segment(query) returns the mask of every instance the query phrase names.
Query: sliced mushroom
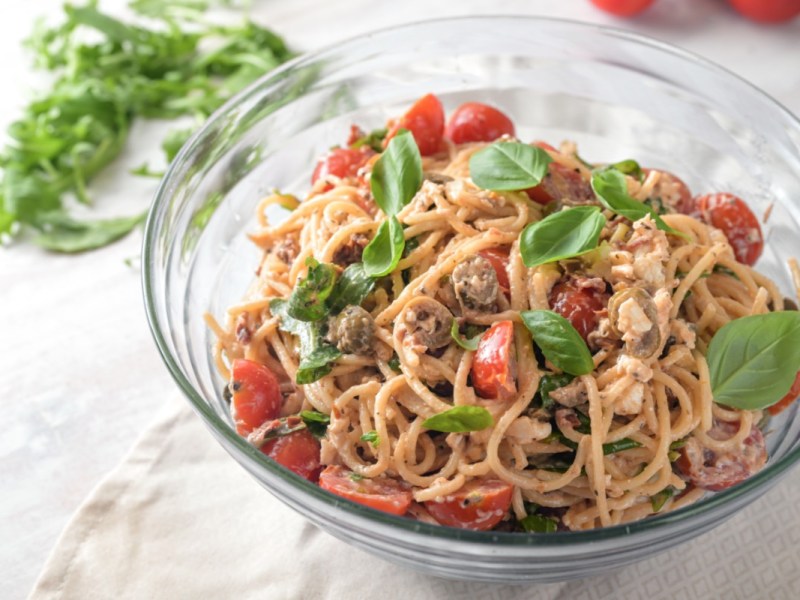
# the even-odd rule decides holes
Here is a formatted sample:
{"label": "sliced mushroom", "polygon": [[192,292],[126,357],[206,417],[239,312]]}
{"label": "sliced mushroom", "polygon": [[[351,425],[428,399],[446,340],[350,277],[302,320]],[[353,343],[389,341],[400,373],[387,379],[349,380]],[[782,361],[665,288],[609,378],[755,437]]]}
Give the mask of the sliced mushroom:
{"label": "sliced mushroom", "polygon": [[418,297],[411,300],[404,309],[404,317],[407,328],[407,338],[411,347],[418,352],[441,348],[449,343],[451,339],[450,332],[453,316],[447,308],[439,302],[429,297]]}
{"label": "sliced mushroom", "polygon": [[369,312],[359,306],[351,305],[343,309],[341,313],[331,321],[327,337],[330,342],[336,345],[338,349],[345,353],[361,355],[372,355],[376,326],[372,317]]}
{"label": "sliced mushroom", "polygon": [[453,271],[452,280],[454,289],[459,302],[465,311],[470,310],[482,312],[489,312],[493,307],[499,291],[499,285],[495,269],[487,259],[479,255],[474,255],[458,264]]}
{"label": "sliced mushroom", "polygon": [[636,358],[647,358],[653,355],[660,346],[661,338],[658,322],[658,312],[656,304],[648,292],[638,287],[632,287],[620,291],[614,294],[609,301],[608,308],[610,324],[614,332],[618,334],[625,343],[627,353]]}

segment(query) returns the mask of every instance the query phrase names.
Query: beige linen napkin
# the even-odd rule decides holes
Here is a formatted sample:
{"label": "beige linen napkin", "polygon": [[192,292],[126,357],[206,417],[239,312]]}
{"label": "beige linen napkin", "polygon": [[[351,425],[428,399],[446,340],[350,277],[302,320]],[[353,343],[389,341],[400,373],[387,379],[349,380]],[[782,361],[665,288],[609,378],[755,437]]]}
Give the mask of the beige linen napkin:
{"label": "beige linen napkin", "polygon": [[800,473],[794,472],[768,495],[713,532],[665,554],[603,576],[566,583],[522,587],[448,581],[416,573],[375,558],[320,531],[264,490],[220,448],[183,400],[174,399],[164,417],[148,429],[122,463],[96,488],[63,532],[31,595],[31,599],[58,598],[89,600],[102,598],[193,599],[237,598],[369,599],[404,598],[440,600],[448,598],[506,599],[510,598],[557,599],[642,598],[646,600],[706,597],[800,599]]}

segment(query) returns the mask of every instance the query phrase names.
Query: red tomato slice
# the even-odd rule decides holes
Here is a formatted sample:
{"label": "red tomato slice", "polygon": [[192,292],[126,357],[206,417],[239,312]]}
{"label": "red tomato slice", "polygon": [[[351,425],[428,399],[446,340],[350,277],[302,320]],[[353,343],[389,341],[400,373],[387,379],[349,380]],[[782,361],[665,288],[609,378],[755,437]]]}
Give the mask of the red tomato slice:
{"label": "red tomato slice", "polygon": [[549,293],[549,301],[552,310],[570,321],[573,326],[586,341],[589,334],[596,329],[599,320],[598,313],[607,307],[608,294],[591,287],[583,287],[574,278],[556,283]]}
{"label": "red tomato slice", "polygon": [[618,16],[625,17],[633,16],[647,9],[655,0],[591,0],[591,2],[599,8],[605,11]]}
{"label": "red tomato slice", "polygon": [[500,480],[479,478],[472,480],[454,494],[446,496],[441,502],[435,501],[429,501],[424,503],[427,510],[439,523],[443,525],[465,529],[485,531],[494,528],[503,518],[509,510],[512,499],[513,485]]}
{"label": "red tomato slice", "polygon": [[510,287],[508,271],[509,257],[509,248],[491,248],[479,251],[478,254],[489,261],[496,272],[498,283],[502,291],[508,295]]}
{"label": "red tomato slice", "polygon": [[504,113],[493,107],[478,102],[468,102],[458,107],[450,116],[444,133],[445,137],[457,144],[472,142],[491,142],[505,135],[515,136],[515,129],[513,123]]}
{"label": "red tomato slice", "polygon": [[[540,204],[545,205],[557,200],[568,198],[580,202],[589,202],[595,199],[594,193],[589,182],[577,171],[555,162],[551,162],[548,166],[548,172],[538,186],[524,190],[531,199]],[[533,144],[550,152],[558,152],[555,148],[546,142],[538,141]]]}
{"label": "red tomato slice", "polygon": [[320,444],[308,430],[304,429],[265,442],[261,447],[262,452],[283,466],[301,476],[313,482],[318,480],[321,468],[320,459]]}
{"label": "red tomato slice", "polygon": [[790,406],[800,395],[800,371],[799,371],[789,391],[780,401],[766,409],[770,415],[776,415],[778,414]]}
{"label": "red tomato slice", "polygon": [[511,321],[500,321],[493,324],[480,340],[474,356],[471,371],[472,384],[478,395],[484,398],[505,401],[514,397],[517,393],[516,378],[516,362],[513,356],[514,326]]}
{"label": "red tomato slice", "polygon": [[374,152],[365,147],[360,149],[344,148],[336,148],[332,150],[326,155],[319,159],[312,176],[311,181],[313,185],[319,179],[331,175],[339,178],[354,177],[357,175],[358,171],[369,159]]}
{"label": "red tomato slice", "polygon": [[742,199],[730,193],[716,193],[697,197],[694,201],[695,210],[703,221],[719,229],[724,233],[732,247],[736,258],[739,262],[752,266],[758,259],[763,251],[764,243],[762,232],[757,218]]}
{"label": "red tomato slice", "polygon": [[332,465],[325,468],[320,476],[319,485],[327,491],[344,498],[380,511],[396,515],[403,515],[407,512],[412,501],[412,493],[399,482],[394,480],[381,477],[372,479],[366,478],[360,478],[351,471],[341,466]]}
{"label": "red tomato slice", "polygon": [[767,23],[777,23],[789,21],[800,14],[800,0],[728,0],[731,5],[741,14],[750,19],[758,22]]}
{"label": "red tomato slice", "polygon": [[276,419],[279,415],[282,403],[282,396],[280,392],[278,379],[268,367],[252,361],[243,359],[235,359],[232,365],[230,388],[232,393],[231,412],[237,431],[240,435],[245,436],[268,420]]}
{"label": "red tomato slice", "polygon": [[442,149],[445,117],[442,105],[438,98],[432,94],[428,94],[420,98],[401,118],[387,124],[388,132],[383,144],[385,149],[390,141],[401,129],[410,130],[422,156],[434,155]]}

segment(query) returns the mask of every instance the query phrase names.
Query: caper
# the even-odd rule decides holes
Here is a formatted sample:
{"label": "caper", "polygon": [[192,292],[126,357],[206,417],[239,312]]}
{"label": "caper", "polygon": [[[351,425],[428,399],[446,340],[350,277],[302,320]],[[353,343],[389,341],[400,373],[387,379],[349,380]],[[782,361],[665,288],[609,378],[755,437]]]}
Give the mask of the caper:
{"label": "caper", "polygon": [[658,311],[653,299],[647,291],[638,287],[631,287],[615,293],[609,300],[608,307],[610,325],[617,335],[623,336],[627,332],[620,328],[620,310],[625,303],[631,300],[635,302],[652,325],[649,330],[638,335],[629,336],[625,343],[627,353],[636,358],[648,358],[660,347],[661,337],[658,322]]}

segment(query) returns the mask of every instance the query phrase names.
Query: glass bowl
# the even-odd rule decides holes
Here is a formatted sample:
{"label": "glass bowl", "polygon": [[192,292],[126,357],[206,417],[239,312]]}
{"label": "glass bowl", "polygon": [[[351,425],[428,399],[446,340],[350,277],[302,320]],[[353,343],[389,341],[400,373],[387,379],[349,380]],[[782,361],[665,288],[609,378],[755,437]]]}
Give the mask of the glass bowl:
{"label": "glass bowl", "polygon": [[567,21],[521,17],[482,17],[430,21],[372,33],[301,57],[255,83],[220,109],[180,152],[160,186],[146,226],[143,259],[144,295],[152,331],[165,363],[196,412],[228,453],[270,492],[324,530],[375,555],[439,576],[499,582],[554,581],[591,575],[651,556],[712,529],[763,494],[800,459],[800,424],[795,406],[770,424],[768,467],[742,484],[684,509],[635,523],[591,531],[542,534],[475,532],[435,526],[384,514],[331,495],[270,461],[235,433],[221,391],[224,385],[211,360],[212,335],[202,320],[206,310],[219,317],[244,294],[261,256],[245,235],[255,227],[254,211],[259,200],[274,188],[303,195],[317,156],[345,140],[352,122],[369,129],[400,113],[424,93],[435,92],[449,110],[467,99],[495,104],[511,116],[522,139],[575,140],[585,159],[608,162],[633,157],[646,166],[667,168],[685,180],[694,191],[729,191],[745,197],[758,215],[773,205],[766,231],[767,245],[758,268],[778,282],[786,295],[793,295],[786,258],[800,255],[800,205],[800,123],[786,110],[750,84],[699,57],[632,33]]}

